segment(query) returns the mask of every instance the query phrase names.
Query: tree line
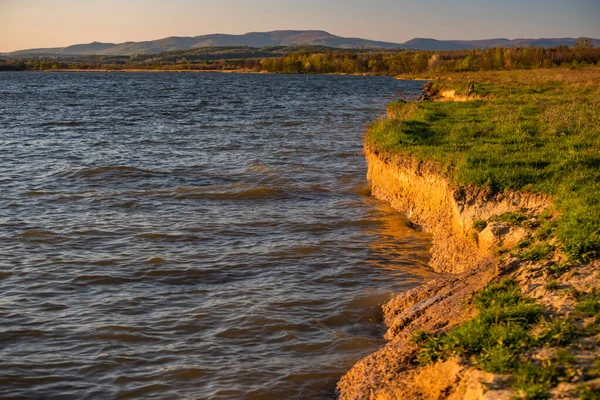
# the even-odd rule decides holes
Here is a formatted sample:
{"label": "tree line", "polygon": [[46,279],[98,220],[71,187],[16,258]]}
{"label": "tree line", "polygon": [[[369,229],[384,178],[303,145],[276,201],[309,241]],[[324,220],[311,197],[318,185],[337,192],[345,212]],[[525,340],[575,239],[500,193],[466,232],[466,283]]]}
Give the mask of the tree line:
{"label": "tree line", "polygon": [[261,69],[268,72],[289,73],[336,73],[359,74],[392,75],[415,74],[427,72],[451,72],[549,68],[556,66],[596,65],[600,63],[600,48],[569,48],[565,46],[553,48],[500,48],[480,50],[456,51],[411,51],[389,54],[384,52],[362,53],[354,53],[342,51],[333,51],[318,53],[298,52],[282,57],[261,60]]}
{"label": "tree line", "polygon": [[455,72],[547,68],[558,66],[600,65],[600,48],[592,48],[588,42],[571,48],[564,46],[552,48],[500,48],[457,51],[363,51],[324,49],[294,51],[277,57],[231,59],[194,59],[190,61],[186,57],[174,58],[172,54],[167,53],[149,58],[132,57],[106,60],[102,58],[64,60],[53,58],[37,58],[0,60],[0,70],[104,69],[117,70],[128,69],[185,70],[238,70],[252,72],[322,74],[332,73],[386,75],[396,76],[432,72]]}

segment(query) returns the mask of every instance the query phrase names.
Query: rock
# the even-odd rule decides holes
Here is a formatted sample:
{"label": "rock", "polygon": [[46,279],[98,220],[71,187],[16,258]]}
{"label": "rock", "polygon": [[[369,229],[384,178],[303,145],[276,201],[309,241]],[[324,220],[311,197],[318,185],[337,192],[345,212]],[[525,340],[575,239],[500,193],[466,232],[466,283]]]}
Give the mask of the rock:
{"label": "rock", "polygon": [[461,379],[447,398],[449,400],[509,400],[515,397],[515,393],[511,390],[506,388],[507,384],[507,376],[491,374],[472,368],[466,370]]}
{"label": "rock", "polygon": [[504,223],[494,222],[490,222],[485,229],[482,230],[478,235],[478,243],[480,251],[485,252],[490,252],[499,247],[502,247],[503,237],[509,233],[511,229],[509,225]]}

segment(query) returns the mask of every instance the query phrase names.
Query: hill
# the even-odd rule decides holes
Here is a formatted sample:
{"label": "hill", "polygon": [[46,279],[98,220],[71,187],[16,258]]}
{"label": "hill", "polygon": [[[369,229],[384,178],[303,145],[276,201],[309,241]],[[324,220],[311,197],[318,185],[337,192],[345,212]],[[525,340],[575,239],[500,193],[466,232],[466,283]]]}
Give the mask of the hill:
{"label": "hill", "polygon": [[156,54],[170,51],[185,50],[207,47],[235,47],[245,46],[257,48],[272,46],[324,46],[334,48],[403,48],[401,44],[355,38],[345,38],[322,31],[273,31],[271,32],[253,32],[240,35],[214,34],[191,37],[171,37],[152,41],[134,42],[127,42],[119,44],[94,42],[89,44],[80,44],[63,48],[35,49],[21,50],[8,54],[12,56],[41,55],[45,56],[96,55],[121,55]]}
{"label": "hill", "polygon": [[[127,42],[118,44],[94,42],[87,44],[80,44],[59,48],[42,48],[22,50],[3,55],[12,57],[97,55],[112,56],[128,56],[140,54],[156,54],[173,51],[187,50],[210,47],[247,47],[260,48],[274,46],[323,46],[331,48],[352,49],[392,49],[404,48],[420,50],[468,50],[478,48],[483,49],[497,47],[540,47],[573,46],[577,39],[573,38],[509,39],[503,38],[479,40],[440,40],[429,38],[416,38],[403,43],[396,43],[370,40],[359,38],[348,38],[334,35],[324,31],[314,30],[282,30],[267,32],[252,32],[241,35],[219,34],[212,34],[193,37],[170,37],[158,40],[138,42]],[[600,39],[590,39],[594,47],[600,47]]]}
{"label": "hill", "polygon": [[[576,42],[578,38],[549,38],[531,39],[524,38],[512,39],[502,38],[478,40],[440,40],[428,38],[416,38],[403,43],[403,46],[410,49],[427,50],[458,50],[483,49],[501,47],[505,48],[510,47],[537,47],[546,48],[562,46],[572,47]],[[589,39],[595,48],[600,46],[600,39]]]}

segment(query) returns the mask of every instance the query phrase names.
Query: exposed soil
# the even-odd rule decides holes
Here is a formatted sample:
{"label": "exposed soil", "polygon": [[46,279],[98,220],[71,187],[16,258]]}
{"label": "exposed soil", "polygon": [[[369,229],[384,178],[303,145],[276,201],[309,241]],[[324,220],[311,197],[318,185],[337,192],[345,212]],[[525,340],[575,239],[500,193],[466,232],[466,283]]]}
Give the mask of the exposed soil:
{"label": "exposed soil", "polygon": [[[558,261],[562,256],[557,252],[552,261],[525,262],[506,253],[533,232],[530,228],[501,222],[491,222],[483,229],[476,229],[477,221],[487,221],[506,213],[517,212],[536,217],[552,206],[552,199],[541,195],[515,192],[494,193],[485,189],[453,185],[448,177],[432,163],[420,162],[410,157],[380,153],[366,146],[365,152],[369,168],[368,173],[373,195],[388,202],[399,211],[407,215],[411,222],[433,234],[431,266],[445,275],[420,287],[399,295],[383,306],[388,342],[384,348],[358,362],[338,383],[340,399],[508,399],[517,395],[509,388],[510,377],[490,374],[471,367],[466,360],[454,359],[422,367],[415,358],[419,347],[410,340],[416,331],[443,332],[474,317],[475,311],[467,306],[472,297],[492,282],[512,277],[519,283],[524,295],[538,299],[553,317],[569,316],[575,308],[577,293],[589,293],[599,288],[600,263],[596,261],[586,265],[573,265],[571,270],[550,281],[547,264]],[[579,371],[589,367],[598,355],[598,337],[582,337],[572,349]],[[552,398],[577,398],[576,389],[583,378],[582,372],[570,382],[564,382],[551,392]],[[552,356],[553,348],[545,348],[528,357],[544,360]],[[574,321],[581,326],[599,323],[594,317]]]}

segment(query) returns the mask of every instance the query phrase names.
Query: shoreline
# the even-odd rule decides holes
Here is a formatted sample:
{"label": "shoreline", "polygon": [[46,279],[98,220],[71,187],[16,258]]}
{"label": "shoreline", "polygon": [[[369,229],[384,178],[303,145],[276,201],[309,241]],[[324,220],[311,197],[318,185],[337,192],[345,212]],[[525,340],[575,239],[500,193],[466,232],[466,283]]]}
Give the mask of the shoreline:
{"label": "shoreline", "polygon": [[[321,74],[317,73],[313,74],[297,73],[287,73],[260,71],[242,70],[196,70],[176,69],[172,70],[168,69],[142,69],[144,68],[112,69],[95,68],[93,69],[55,69],[33,70],[14,70],[0,71],[0,73],[5,72],[22,72],[26,73],[39,72],[47,73],[66,72],[110,73],[211,73],[234,74],[248,74],[271,75],[318,76],[359,76],[386,77],[395,78],[391,75],[383,75],[367,73],[356,73],[352,74],[348,73],[327,73]],[[419,80],[417,79],[413,79],[403,78],[399,80]]]}
{"label": "shoreline", "polygon": [[[413,361],[419,348],[412,342],[413,335],[420,331],[434,331],[456,326],[473,317],[472,311],[463,307],[475,294],[494,282],[518,269],[518,260],[512,258],[501,260],[492,250],[502,239],[494,235],[492,226],[478,234],[480,240],[473,241],[471,234],[474,221],[501,213],[526,209],[533,214],[540,214],[552,201],[541,195],[534,195],[517,192],[505,192],[491,199],[484,198],[482,189],[454,185],[434,163],[420,162],[415,159],[378,151],[365,144],[364,151],[368,166],[368,179],[371,183],[373,196],[388,203],[394,208],[408,217],[410,222],[433,235],[430,266],[442,276],[414,289],[397,295],[383,306],[387,342],[383,348],[359,361],[338,383],[341,400],[376,399],[421,399],[410,381],[419,368]],[[478,370],[463,368],[461,379],[474,380],[470,394],[478,398],[486,391],[485,386],[496,377],[484,374],[478,375]],[[509,229],[503,236],[502,245],[509,247],[527,234],[523,230]]]}
{"label": "shoreline", "polygon": [[42,72],[46,73],[63,72],[79,72],[102,73],[159,73],[163,72],[174,73],[235,73],[258,74],[263,74],[263,72],[259,72],[243,70],[191,70],[177,69],[171,70],[134,68],[122,69],[114,69],[95,68],[91,69],[56,69],[34,70],[12,71],[2,71],[5,72]]}
{"label": "shoreline", "polygon": [[[374,123],[364,137],[364,149],[373,196],[388,203],[416,226],[433,235],[430,266],[443,275],[407,292],[398,294],[382,307],[386,329],[384,347],[356,363],[337,384],[340,400],[446,399],[451,400],[533,398],[590,398],[585,394],[600,393],[600,262],[592,244],[584,251],[574,253],[559,229],[572,210],[561,207],[563,193],[536,189],[535,180],[527,186],[510,185],[511,180],[492,182],[489,177],[499,169],[482,170],[482,163],[468,164],[458,156],[477,154],[482,160],[487,154],[497,165],[501,152],[476,153],[490,144],[487,138],[511,138],[510,134],[492,129],[505,129],[505,124],[489,124],[491,113],[481,115],[479,110],[497,109],[501,118],[513,107],[514,86],[527,81],[534,72],[504,73],[471,73],[454,83],[449,75],[444,81],[434,80],[432,101],[419,103],[400,100],[387,106],[387,116]],[[532,89],[516,99],[521,105],[551,99],[571,105],[574,99],[561,92],[548,99],[538,94],[536,85],[563,84],[565,89],[579,92],[578,85],[588,85],[587,77],[600,72],[592,69],[574,75],[566,71],[549,71],[535,83],[526,82]],[[591,232],[590,242],[594,237],[594,208],[584,209],[591,217],[579,219],[574,235]],[[578,182],[579,198],[595,192],[597,186],[588,180]],[[454,140],[463,143],[467,127],[475,133],[467,150],[459,154]],[[592,117],[579,135],[594,135],[600,127]],[[507,162],[517,161],[519,152],[531,153],[530,146],[506,152]],[[481,178],[482,184],[463,178],[462,184],[450,165],[462,167],[462,176]],[[543,129],[538,140],[547,140],[550,150],[562,137],[549,138]],[[582,164],[575,163],[563,177],[569,183]],[[550,157],[550,151],[541,146],[546,164],[564,162]],[[478,79],[475,93],[469,104],[470,84]],[[484,136],[478,124],[483,124],[491,136]],[[547,105],[547,112],[556,112],[555,105]],[[529,318],[520,313],[525,309],[532,311]],[[590,168],[589,176],[596,176],[597,170]],[[453,129],[463,136],[450,136]],[[528,112],[531,119],[540,114]]]}

